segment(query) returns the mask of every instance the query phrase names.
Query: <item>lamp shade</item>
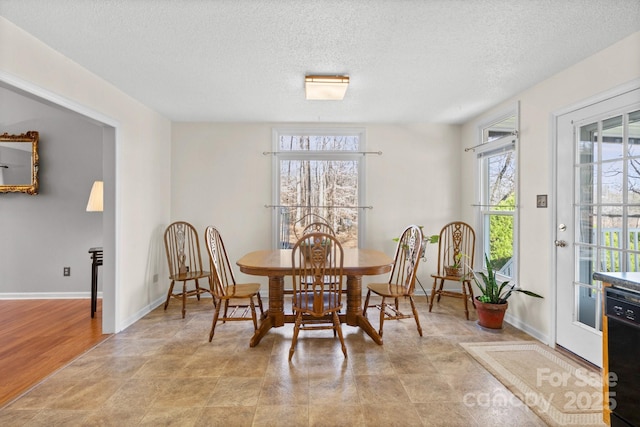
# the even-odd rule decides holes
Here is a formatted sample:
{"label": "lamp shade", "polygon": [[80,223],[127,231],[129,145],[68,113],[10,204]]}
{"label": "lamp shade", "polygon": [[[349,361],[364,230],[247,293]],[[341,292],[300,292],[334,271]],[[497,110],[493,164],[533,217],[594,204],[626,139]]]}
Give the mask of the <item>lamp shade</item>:
{"label": "lamp shade", "polygon": [[86,209],[87,212],[103,212],[103,181],[95,181],[92,186],[89,198]]}

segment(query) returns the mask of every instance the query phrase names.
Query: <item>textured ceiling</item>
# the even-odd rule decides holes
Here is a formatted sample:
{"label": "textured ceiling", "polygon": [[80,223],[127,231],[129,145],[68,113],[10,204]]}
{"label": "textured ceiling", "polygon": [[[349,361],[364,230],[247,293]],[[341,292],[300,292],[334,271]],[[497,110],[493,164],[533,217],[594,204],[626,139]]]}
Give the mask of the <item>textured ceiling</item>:
{"label": "textured ceiling", "polygon": [[[375,122],[461,122],[589,56],[640,29],[640,0],[276,0],[0,0],[0,15],[155,110],[176,121]],[[307,101],[304,97],[304,74],[349,74],[351,82],[344,101]]]}

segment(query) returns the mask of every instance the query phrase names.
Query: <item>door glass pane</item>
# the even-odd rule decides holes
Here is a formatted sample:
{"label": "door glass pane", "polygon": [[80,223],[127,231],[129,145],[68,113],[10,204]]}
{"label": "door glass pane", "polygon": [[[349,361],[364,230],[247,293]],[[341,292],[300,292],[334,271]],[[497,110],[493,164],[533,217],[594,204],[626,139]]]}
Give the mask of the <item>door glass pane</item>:
{"label": "door glass pane", "polygon": [[600,271],[611,272],[620,272],[622,263],[622,251],[604,248],[601,248],[601,267]]}
{"label": "door glass pane", "polygon": [[576,255],[578,271],[577,272],[577,281],[583,284],[592,284],[593,282],[592,275],[594,271],[594,267],[597,263],[596,256],[596,252],[594,248],[585,246],[576,246]]}
{"label": "door glass pane", "polygon": [[627,223],[628,245],[629,253],[627,257],[627,263],[626,271],[636,272],[640,271],[640,206],[627,206]]}
{"label": "door glass pane", "polygon": [[602,160],[604,161],[623,157],[623,119],[621,115],[613,118],[603,121],[602,155]]}
{"label": "door glass pane", "polygon": [[603,205],[601,209],[601,223],[600,228],[602,235],[600,244],[603,246],[615,248],[623,248],[624,237],[622,236],[623,230],[623,221],[622,216],[623,210],[623,206],[611,206]]}
{"label": "door glass pane", "polygon": [[598,160],[597,153],[597,123],[593,123],[582,127],[580,129],[577,153],[578,157],[578,163],[580,164],[596,162]]}
{"label": "door glass pane", "polygon": [[597,191],[598,165],[596,164],[580,165],[577,170],[579,175],[577,180],[580,184],[580,188],[577,192],[578,198],[578,203],[583,204],[589,204],[597,202],[598,198]]}
{"label": "door glass pane", "polygon": [[593,244],[597,244],[597,207],[589,205],[585,206],[577,206],[577,232],[576,239],[577,243]]}
{"label": "door glass pane", "polygon": [[628,145],[628,152],[630,157],[640,155],[640,110],[638,110],[629,114],[629,127],[628,132],[629,136]]}
{"label": "door glass pane", "polygon": [[628,161],[627,178],[629,203],[640,203],[640,158],[630,158]]}
{"label": "door glass pane", "polygon": [[596,320],[597,316],[598,296],[598,290],[591,287],[579,285],[575,286],[576,294],[576,303],[579,308],[576,313],[576,319],[577,321],[593,328],[597,326]]}
{"label": "door glass pane", "polygon": [[602,203],[623,203],[623,190],[624,186],[623,163],[622,161],[610,161],[602,164]]}

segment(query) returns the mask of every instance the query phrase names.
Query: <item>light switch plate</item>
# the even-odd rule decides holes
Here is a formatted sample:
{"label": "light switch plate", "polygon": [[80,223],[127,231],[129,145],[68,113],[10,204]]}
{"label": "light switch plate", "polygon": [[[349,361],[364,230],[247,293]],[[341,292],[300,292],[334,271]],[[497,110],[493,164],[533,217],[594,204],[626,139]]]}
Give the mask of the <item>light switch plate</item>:
{"label": "light switch plate", "polygon": [[537,208],[547,208],[547,195],[537,195]]}

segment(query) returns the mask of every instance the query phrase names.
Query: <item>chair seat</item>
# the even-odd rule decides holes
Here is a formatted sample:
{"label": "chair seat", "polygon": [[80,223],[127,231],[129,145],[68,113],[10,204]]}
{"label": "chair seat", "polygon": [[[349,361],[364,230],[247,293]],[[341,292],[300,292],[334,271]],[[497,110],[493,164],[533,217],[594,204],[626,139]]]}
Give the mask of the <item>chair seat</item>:
{"label": "chair seat", "polygon": [[407,295],[407,289],[400,285],[391,284],[387,283],[372,283],[367,286],[368,289],[377,294],[384,297],[393,297],[391,298],[399,297]]}
{"label": "chair seat", "polygon": [[[322,314],[318,316],[320,307],[314,307],[313,303],[314,301],[314,295],[310,292],[298,292],[294,294],[294,299],[293,306],[294,310],[300,310],[311,315],[312,310],[316,312],[316,317],[320,317],[325,315],[334,311],[340,311],[342,308],[342,303],[338,304],[330,300],[335,299],[335,294],[329,294],[327,293],[323,294]],[[300,302],[299,307],[297,302]],[[308,309],[304,307],[309,307]]]}
{"label": "chair seat", "polygon": [[235,286],[231,285],[225,287],[225,296],[228,298],[245,298],[255,294],[259,292],[260,288],[260,284],[256,283],[248,283],[246,284],[236,284]]}
{"label": "chair seat", "polygon": [[168,277],[172,280],[179,281],[193,280],[208,277],[212,274],[208,271],[189,271],[189,272],[178,274],[171,275]]}

